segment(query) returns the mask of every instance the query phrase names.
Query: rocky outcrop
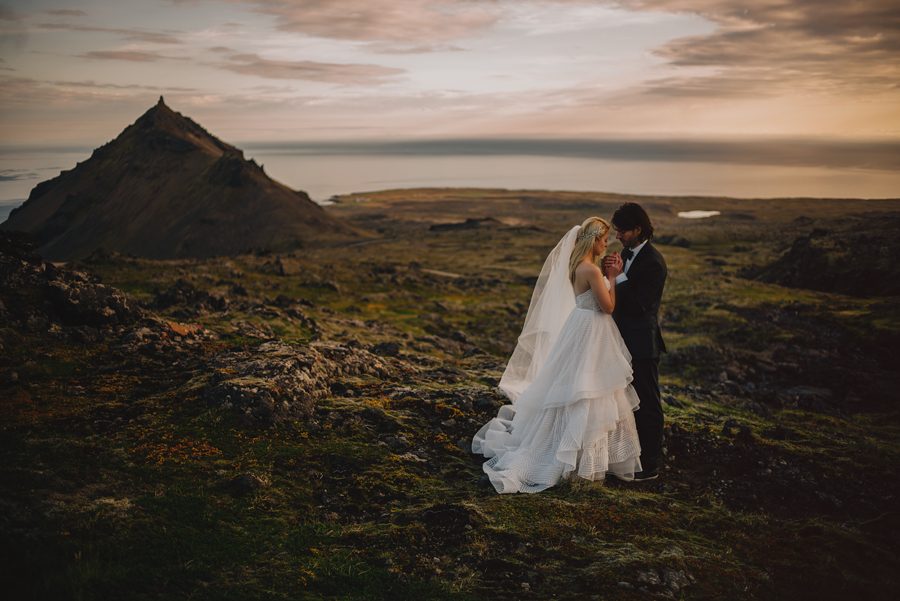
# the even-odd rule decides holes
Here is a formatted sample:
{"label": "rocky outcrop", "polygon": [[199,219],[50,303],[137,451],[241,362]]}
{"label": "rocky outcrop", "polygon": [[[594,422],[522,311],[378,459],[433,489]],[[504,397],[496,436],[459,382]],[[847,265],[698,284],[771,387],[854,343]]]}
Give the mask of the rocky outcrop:
{"label": "rocky outcrop", "polygon": [[294,420],[313,414],[316,400],[331,393],[331,386],[338,378],[362,375],[370,375],[383,378],[389,375],[389,366],[379,358],[363,349],[347,347],[336,343],[318,343],[308,346],[294,346],[278,341],[268,341],[249,351],[224,353],[207,360],[203,370],[213,372],[204,394],[207,404],[211,407],[237,411],[247,424],[273,426],[287,420]]}
{"label": "rocky outcrop", "polygon": [[119,290],[102,284],[96,276],[58,268],[46,262],[35,252],[36,240],[26,233],[0,231],[0,322],[25,328],[33,332],[68,333],[74,337],[96,337],[102,334],[111,334],[119,329],[132,326],[149,316],[133,297]]}
{"label": "rocky outcrop", "polygon": [[883,219],[872,219],[848,232],[837,233],[816,228],[808,234],[796,237],[788,251],[774,263],[762,268],[750,268],[743,271],[742,275],[793,288],[805,288],[867,298],[900,296],[900,229],[898,225],[898,217],[895,213],[883,215]]}

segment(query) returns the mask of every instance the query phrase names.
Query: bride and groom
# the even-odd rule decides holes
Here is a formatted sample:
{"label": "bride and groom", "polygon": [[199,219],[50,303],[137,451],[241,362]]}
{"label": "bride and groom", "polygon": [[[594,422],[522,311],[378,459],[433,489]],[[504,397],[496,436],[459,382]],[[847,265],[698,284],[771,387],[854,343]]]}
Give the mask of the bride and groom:
{"label": "bride and groom", "polygon": [[[513,401],[473,437],[472,450],[489,458],[482,468],[498,493],[539,492],[574,474],[590,480],[603,479],[608,474],[625,481],[642,481],[657,478],[663,437],[663,415],[658,380],[659,354],[666,351],[658,323],[658,312],[667,274],[666,261],[650,241],[653,235],[652,221],[639,204],[626,202],[612,215],[612,224],[595,216],[569,231],[548,256],[536,284],[521,335],[498,388]],[[622,254],[605,255],[612,227],[623,246]]]}

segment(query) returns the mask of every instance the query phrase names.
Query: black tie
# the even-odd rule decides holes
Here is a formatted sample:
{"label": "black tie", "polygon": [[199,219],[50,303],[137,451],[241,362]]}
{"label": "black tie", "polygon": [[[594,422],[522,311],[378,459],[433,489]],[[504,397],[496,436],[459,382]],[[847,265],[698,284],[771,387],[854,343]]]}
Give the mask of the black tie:
{"label": "black tie", "polygon": [[632,258],[634,254],[633,250],[629,248],[624,248],[621,254],[624,263],[625,262],[626,262]]}

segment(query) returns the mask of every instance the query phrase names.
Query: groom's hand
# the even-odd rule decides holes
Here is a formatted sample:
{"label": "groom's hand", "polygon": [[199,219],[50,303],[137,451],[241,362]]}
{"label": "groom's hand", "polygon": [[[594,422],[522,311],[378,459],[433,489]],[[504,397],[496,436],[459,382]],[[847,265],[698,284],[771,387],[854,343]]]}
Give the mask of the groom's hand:
{"label": "groom's hand", "polygon": [[613,253],[612,255],[608,255],[602,259],[602,263],[603,273],[608,277],[614,278],[623,272],[624,266],[621,256],[617,253]]}
{"label": "groom's hand", "polygon": [[614,259],[611,265],[610,270],[612,277],[615,277],[624,272],[624,262],[619,254],[615,252]]}

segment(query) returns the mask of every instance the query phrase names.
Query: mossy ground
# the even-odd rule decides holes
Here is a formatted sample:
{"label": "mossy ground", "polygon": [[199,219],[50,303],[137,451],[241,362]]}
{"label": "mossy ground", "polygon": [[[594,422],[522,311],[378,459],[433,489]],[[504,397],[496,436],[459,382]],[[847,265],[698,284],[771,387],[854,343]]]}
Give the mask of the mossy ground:
{"label": "mossy ground", "polygon": [[[679,593],[686,599],[894,599],[899,571],[897,375],[878,362],[898,355],[895,347],[876,353],[874,340],[895,340],[900,323],[896,299],[865,299],[785,288],[738,278],[741,267],[773,261],[801,228],[845,218],[832,202],[644,198],[661,234],[678,234],[691,246],[660,246],[670,266],[662,319],[669,349],[724,342],[757,351],[785,342],[805,348],[821,347],[823,332],[835,327],[863,353],[878,381],[834,381],[864,399],[885,389],[889,393],[852,411],[816,412],[789,406],[760,414],[722,395],[689,394],[690,387],[707,388],[720,367],[702,362],[664,365],[661,379],[682,407],[666,406],[668,425],[686,433],[682,447],[671,446],[661,480],[642,485],[570,480],[538,495],[500,495],[477,485],[481,463],[456,445],[491,416],[491,411],[465,412],[449,401],[455,388],[495,384],[525,316],[534,275],[563,230],[591,214],[609,215],[621,199],[605,195],[540,192],[419,190],[365,194],[366,202],[339,204],[332,212],[384,235],[380,241],[347,247],[197,261],[153,261],[119,258],[86,266],[145,303],[180,278],[213,293],[239,283],[251,299],[305,298],[319,331],[279,315],[237,310],[191,317],[222,336],[176,353],[120,355],[107,342],[79,345],[25,330],[3,351],[0,453],[4,587],[16,599],[397,599],[625,599],[643,596],[616,586],[646,569],[683,569],[697,580]],[[267,324],[285,341],[400,342],[429,366],[454,365],[471,376],[467,383],[409,382],[430,391],[430,401],[388,393],[389,384],[370,378],[347,378],[340,387],[357,393],[321,399],[313,421],[270,430],[245,427],[235,414],[209,409],[201,397],[205,377],[198,358],[260,341],[234,336],[230,324],[243,320]],[[760,463],[793,465],[862,487],[838,505],[815,501],[810,492],[766,488],[748,475]],[[372,425],[328,419],[367,407],[382,408],[389,431],[408,438],[413,458],[376,443]],[[489,354],[469,357],[416,342],[419,337],[461,331]],[[506,221],[512,229],[428,231],[429,224],[490,216]],[[722,209],[719,221],[681,223],[674,212],[693,209]],[[267,484],[244,495],[236,494],[230,480],[245,472],[260,476]],[[766,324],[767,314],[800,303],[805,308],[796,320]],[[753,429],[743,442],[720,429],[729,418]],[[788,426],[796,435],[784,441],[762,438],[761,431]],[[459,422],[452,432],[433,430],[434,416]],[[817,224],[793,219],[817,213]],[[727,492],[747,484],[745,497]]]}

